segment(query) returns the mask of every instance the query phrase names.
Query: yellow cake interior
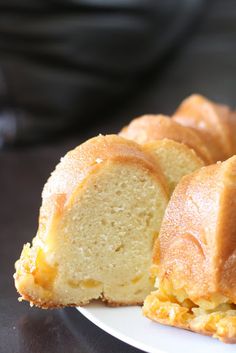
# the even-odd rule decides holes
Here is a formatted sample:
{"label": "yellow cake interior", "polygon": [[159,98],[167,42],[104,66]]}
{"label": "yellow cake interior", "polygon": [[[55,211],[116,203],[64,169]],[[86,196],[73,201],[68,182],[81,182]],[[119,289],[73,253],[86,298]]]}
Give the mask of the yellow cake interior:
{"label": "yellow cake interior", "polygon": [[98,171],[90,176],[77,190],[63,209],[63,213],[54,212],[53,218],[45,223],[43,214],[42,214],[38,233],[31,248],[29,244],[25,246],[20,259],[16,265],[16,278],[19,291],[24,294],[24,298],[33,298],[34,304],[39,297],[40,301],[39,306],[49,306],[48,300],[57,305],[83,304],[92,299],[101,298],[111,303],[122,304],[131,304],[142,303],[145,297],[153,288],[153,281],[149,277],[148,270],[151,264],[151,256],[153,245],[158,233],[168,198],[155,176],[142,168],[137,168],[135,164],[115,162],[108,162]]}
{"label": "yellow cake interior", "polygon": [[171,195],[176,186],[183,176],[187,175],[200,168],[204,166],[205,164],[201,158],[197,156],[194,150],[183,144],[170,139],[164,139],[144,144],[145,151],[146,150],[154,155],[167,181],[169,189]]}

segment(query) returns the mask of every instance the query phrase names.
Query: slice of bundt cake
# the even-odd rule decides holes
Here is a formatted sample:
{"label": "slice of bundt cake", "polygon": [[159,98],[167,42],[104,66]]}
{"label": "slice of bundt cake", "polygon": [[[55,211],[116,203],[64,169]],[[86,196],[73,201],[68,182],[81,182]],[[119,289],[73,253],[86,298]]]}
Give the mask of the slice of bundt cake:
{"label": "slice of bundt cake", "polygon": [[236,154],[236,114],[234,113],[225,105],[216,104],[202,96],[195,94],[185,99],[174,114],[173,119],[180,124],[193,129],[207,145],[212,157],[214,161],[222,161]]}
{"label": "slice of bundt cake", "polygon": [[193,130],[183,126],[179,124],[170,118],[166,116],[162,115],[145,115],[131,121],[129,125],[125,127],[121,130],[120,135],[128,139],[133,140],[141,144],[154,141],[159,140],[166,138],[182,143],[186,144],[189,148],[194,149],[198,156],[207,164],[213,163],[213,161],[209,151],[205,144],[197,134]]}
{"label": "slice of bundt cake", "polygon": [[198,157],[194,150],[188,148],[185,144],[177,142],[167,139],[164,139],[151,142],[143,145],[146,151],[153,153],[163,173],[166,178],[169,188],[171,194],[182,177],[191,173],[205,165],[202,159]]}
{"label": "slice of bundt cake", "polygon": [[114,135],[94,137],[68,153],[60,162],[44,187],[40,212],[38,232],[31,245],[25,245],[20,258],[16,264],[15,285],[22,298],[40,307],[49,308],[71,305],[83,305],[94,299],[100,298],[114,305],[141,304],[153,285],[149,277],[149,269],[151,262],[151,255],[154,242],[159,232],[160,226],[168,200],[168,192],[165,180],[154,158],[137,144]]}
{"label": "slice of bundt cake", "polygon": [[218,164],[202,168],[190,175],[184,177],[175,189],[165,213],[160,233],[154,248],[154,263],[151,271],[156,278],[157,291],[152,292],[145,300],[143,309],[144,315],[153,320],[165,324],[180,327],[216,337],[225,342],[236,343],[236,213],[236,155],[226,161]]}

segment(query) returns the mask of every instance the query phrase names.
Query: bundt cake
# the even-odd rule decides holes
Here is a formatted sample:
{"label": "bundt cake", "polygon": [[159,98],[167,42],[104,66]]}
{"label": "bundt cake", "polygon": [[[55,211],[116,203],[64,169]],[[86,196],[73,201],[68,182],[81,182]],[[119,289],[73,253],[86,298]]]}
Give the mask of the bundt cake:
{"label": "bundt cake", "polygon": [[153,153],[167,181],[169,188],[170,194],[173,192],[176,186],[182,177],[189,174],[205,165],[202,159],[196,155],[195,151],[189,148],[184,144],[168,139],[163,139],[152,142],[143,145],[144,149],[149,152]]}
{"label": "bundt cake", "polygon": [[168,117],[163,115],[145,115],[131,121],[129,125],[125,127],[121,130],[120,135],[121,136],[128,139],[133,140],[141,144],[154,141],[159,140],[166,138],[185,144],[192,149],[194,149],[198,156],[207,164],[213,163],[213,161],[209,151],[207,147],[200,137],[191,129],[184,127]]}
{"label": "bundt cake", "polygon": [[15,285],[22,298],[39,307],[50,308],[71,305],[83,305],[94,299],[100,298],[112,305],[140,304],[153,287],[153,283],[150,279],[148,270],[151,264],[151,255],[154,242],[159,232],[160,226],[168,200],[168,192],[166,182],[154,158],[135,142],[129,141],[115,135],[94,137],[68,153],[60,162],[44,187],[40,212],[38,232],[32,243],[24,246],[20,259],[16,262]]}
{"label": "bundt cake", "polygon": [[236,154],[236,114],[234,113],[225,105],[216,104],[202,96],[194,94],[183,101],[175,113],[173,119],[180,124],[193,129],[200,137],[204,141],[208,148],[214,161],[222,161]]}
{"label": "bundt cake", "polygon": [[165,213],[159,237],[155,244],[152,270],[152,274],[156,280],[157,290],[151,293],[145,300],[143,308],[144,315],[153,320],[164,324],[183,328],[215,337],[225,342],[236,343],[236,218],[236,155],[224,162],[219,162],[215,165],[204,167],[188,176],[183,177],[173,193]]}

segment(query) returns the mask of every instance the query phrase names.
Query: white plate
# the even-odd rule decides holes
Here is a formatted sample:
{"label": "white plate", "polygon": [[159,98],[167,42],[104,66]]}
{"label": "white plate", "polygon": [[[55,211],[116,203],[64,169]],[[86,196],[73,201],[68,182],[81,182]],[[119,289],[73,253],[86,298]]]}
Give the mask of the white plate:
{"label": "white plate", "polygon": [[107,307],[101,303],[94,303],[84,308],[78,308],[79,311],[88,319],[103,330],[115,337],[135,347],[150,353],[236,353],[236,345],[230,344],[225,344],[215,339],[188,331],[157,324],[149,320],[142,316],[141,309],[140,307],[123,307],[113,308]]}

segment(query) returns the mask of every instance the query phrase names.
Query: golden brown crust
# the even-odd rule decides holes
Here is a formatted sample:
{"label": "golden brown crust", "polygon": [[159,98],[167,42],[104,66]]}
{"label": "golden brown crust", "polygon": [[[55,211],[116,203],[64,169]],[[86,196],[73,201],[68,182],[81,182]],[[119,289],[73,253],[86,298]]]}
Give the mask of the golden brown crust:
{"label": "golden brown crust", "polygon": [[[209,272],[211,271],[210,264],[206,267],[205,263],[206,257],[211,256],[211,248],[205,247],[208,242],[207,235],[204,231],[207,227],[209,223],[214,222],[213,215],[209,214],[210,201],[214,193],[213,187],[216,194],[218,185],[215,182],[217,170],[217,165],[202,168],[202,169],[194,173],[183,178],[176,188],[168,205],[165,213],[159,238],[154,247],[154,263],[159,265],[159,273],[160,279],[170,275],[173,270],[176,277],[178,272],[179,279],[183,281],[194,297],[198,297],[207,293]],[[179,269],[176,265],[176,259],[179,259]],[[210,281],[214,281],[214,277],[210,276]],[[193,285],[192,276],[195,278]]]}
{"label": "golden brown crust", "polygon": [[[90,140],[76,148],[65,156],[52,174],[44,188],[42,196],[43,200],[42,206],[40,210],[39,227],[35,243],[43,244],[48,235],[54,233],[58,223],[66,208],[72,204],[78,191],[90,176],[102,167],[103,163],[108,163],[112,161],[124,164],[124,163],[135,164],[149,172],[158,182],[158,184],[163,191],[163,195],[168,199],[168,187],[164,177],[155,159],[140,146],[136,143],[115,135],[110,135],[106,136],[99,136]],[[24,248],[20,260],[16,262],[15,285],[22,298],[29,301],[34,305],[45,308],[61,307],[63,306],[54,299],[52,279],[56,276],[56,269],[52,268],[45,262],[44,266],[45,272],[40,265],[40,271],[37,271],[38,248],[42,245],[36,246],[32,249],[28,245]],[[69,306],[87,304],[85,303],[71,303]],[[46,272],[46,279],[43,277]],[[41,263],[45,259],[41,258]],[[132,302],[127,304],[137,304]],[[122,303],[114,303],[119,305]]]}
{"label": "golden brown crust", "polygon": [[235,138],[234,136],[236,131],[235,126],[235,117],[227,106],[216,104],[202,96],[195,94],[184,100],[177,109],[173,117],[175,121],[194,130],[198,134],[208,147],[215,162],[220,160],[222,161],[230,157],[236,153],[235,144]]}
{"label": "golden brown crust", "polygon": [[159,237],[155,243],[153,255],[153,274],[158,276],[159,290],[150,294],[146,299],[144,305],[144,314],[151,319],[161,323],[183,328],[215,337],[223,341],[232,343],[236,341],[236,279],[235,275],[236,265],[236,233],[235,224],[236,202],[236,155],[224,162],[220,162],[214,165],[203,168],[183,178],[176,188],[167,207],[163,221]]}
{"label": "golden brown crust", "polygon": [[[20,301],[24,300],[29,302],[31,306],[35,306],[42,309],[58,309],[66,307],[64,306],[66,305],[58,303],[57,303],[53,301],[40,300],[36,298],[31,297],[28,293],[20,293],[23,295],[19,298],[19,302]],[[111,299],[107,298],[102,295],[99,299],[103,301],[106,305],[111,307],[130,306],[136,306],[136,305],[140,306],[144,303],[139,301],[118,302],[112,301]],[[90,303],[89,302],[89,301],[85,302],[69,303],[65,306],[67,307],[72,307],[85,306]]]}
{"label": "golden brown crust", "polygon": [[234,111],[230,111],[230,113],[227,117],[227,123],[229,127],[230,132],[230,136],[232,143],[232,148],[233,152],[232,155],[235,155],[236,153],[236,112]]}
{"label": "golden brown crust", "polygon": [[130,302],[132,301],[121,303],[123,302],[116,302],[112,301],[104,300],[105,304],[110,307],[114,307],[129,306],[142,306],[143,304],[143,300],[142,302],[140,301],[134,301]]}
{"label": "golden brown crust", "polygon": [[112,160],[120,161],[122,163],[126,160],[135,162],[141,164],[153,174],[159,175],[164,188],[167,188],[165,180],[160,169],[152,156],[146,153],[141,146],[134,142],[125,139],[116,135],[108,135],[106,136],[100,135],[91,139],[67,153],[65,157],[60,160],[64,163],[59,163],[46,184],[42,194],[43,200],[53,195],[65,195],[65,204],[77,187],[82,181],[86,179],[87,175],[94,171],[105,161]]}
{"label": "golden brown crust", "polygon": [[131,121],[129,125],[121,130],[120,135],[128,139],[133,140],[137,142],[142,144],[166,138],[171,139],[177,142],[183,143],[195,151],[200,158],[207,164],[211,164],[213,162],[210,154],[207,147],[201,139],[195,132],[188,128],[182,126],[168,117],[163,115],[145,115]]}
{"label": "golden brown crust", "polygon": [[170,278],[172,270],[179,281],[183,281],[185,289],[194,301],[200,298],[208,299],[212,293],[218,292],[229,297],[236,303],[236,277],[231,275],[236,269],[236,252],[234,239],[236,235],[234,217],[236,210],[236,155],[225,162],[203,168],[183,178],[175,190],[167,207],[159,236],[154,249],[154,263],[159,265],[159,275],[161,280],[166,277]]}

